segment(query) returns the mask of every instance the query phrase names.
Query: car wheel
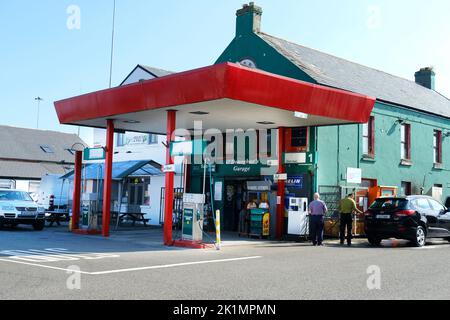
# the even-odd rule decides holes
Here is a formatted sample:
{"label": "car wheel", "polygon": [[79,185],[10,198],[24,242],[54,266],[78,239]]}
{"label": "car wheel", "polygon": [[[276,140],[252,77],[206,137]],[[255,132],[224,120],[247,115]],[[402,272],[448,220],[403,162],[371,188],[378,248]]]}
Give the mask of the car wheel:
{"label": "car wheel", "polygon": [[373,236],[369,237],[368,236],[368,241],[372,246],[379,247],[381,245],[382,239],[377,237],[371,237]]}
{"label": "car wheel", "polygon": [[37,222],[33,224],[33,229],[37,231],[41,231],[43,230],[45,226],[45,222],[41,221]]}
{"label": "car wheel", "polygon": [[422,226],[418,226],[416,230],[416,236],[414,240],[412,241],[413,245],[417,247],[421,247],[425,246],[426,242],[426,234],[425,230]]}

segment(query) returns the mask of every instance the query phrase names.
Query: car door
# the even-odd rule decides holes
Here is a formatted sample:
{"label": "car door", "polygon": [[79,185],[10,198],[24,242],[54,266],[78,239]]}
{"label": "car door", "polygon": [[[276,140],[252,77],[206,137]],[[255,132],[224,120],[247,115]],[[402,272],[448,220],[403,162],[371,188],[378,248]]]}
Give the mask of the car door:
{"label": "car door", "polygon": [[438,213],[438,226],[440,235],[445,236],[450,236],[450,212],[447,212],[446,208],[441,204],[439,202],[432,199],[428,200],[433,210],[434,211]]}
{"label": "car door", "polygon": [[421,215],[426,217],[428,226],[428,237],[436,237],[439,232],[439,222],[438,220],[439,214],[433,210],[432,209],[430,204],[427,199],[428,198],[418,198],[413,201],[413,204],[416,209]]}

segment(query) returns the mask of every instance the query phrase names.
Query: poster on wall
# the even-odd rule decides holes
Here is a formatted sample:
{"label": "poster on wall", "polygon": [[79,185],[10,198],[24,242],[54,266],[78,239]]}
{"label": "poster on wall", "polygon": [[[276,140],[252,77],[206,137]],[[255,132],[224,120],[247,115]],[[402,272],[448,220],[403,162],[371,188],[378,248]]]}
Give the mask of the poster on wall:
{"label": "poster on wall", "polygon": [[362,183],[362,169],[356,168],[347,168],[347,183],[351,183],[360,184]]}
{"label": "poster on wall", "polygon": [[223,182],[221,181],[217,181],[219,182],[215,182],[214,189],[214,200],[217,201],[222,201],[223,186]]}

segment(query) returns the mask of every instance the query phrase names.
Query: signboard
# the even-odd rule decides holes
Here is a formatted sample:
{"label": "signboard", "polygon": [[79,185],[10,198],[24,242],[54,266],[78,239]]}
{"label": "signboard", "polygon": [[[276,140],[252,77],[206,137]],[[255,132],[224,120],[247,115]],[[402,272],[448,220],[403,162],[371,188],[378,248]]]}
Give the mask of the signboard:
{"label": "signboard", "polygon": [[171,165],[164,165],[162,169],[163,172],[165,173],[174,172],[176,171],[175,166],[174,164],[169,164]]}
{"label": "signboard", "polygon": [[223,186],[223,182],[221,181],[216,181],[214,185],[214,200],[217,201],[222,201]]}
{"label": "signboard", "polygon": [[171,156],[175,157],[176,156],[202,155],[207,146],[207,142],[203,140],[191,140],[193,141],[188,141],[172,142],[170,146],[170,148]]}
{"label": "signboard", "polygon": [[270,234],[270,215],[269,213],[265,213],[263,217],[263,222],[262,235],[265,236],[269,236]]}
{"label": "signboard", "polygon": [[310,152],[303,152],[299,153],[285,153],[284,156],[284,160],[285,164],[314,164],[315,162],[315,157],[314,153]]}
{"label": "signboard", "polygon": [[84,149],[84,159],[85,161],[100,160],[104,160],[106,157],[106,152],[104,148],[100,147],[101,148],[88,148]]}
{"label": "signboard", "polygon": [[350,183],[361,184],[362,180],[362,169],[354,168],[347,168],[347,182]]}
{"label": "signboard", "polygon": [[190,208],[185,208],[183,211],[183,218],[182,229],[183,238],[190,239],[192,238],[193,232],[194,214],[194,210]]}
{"label": "signboard", "polygon": [[183,197],[183,201],[184,203],[199,204],[204,204],[205,202],[205,198],[204,194],[194,194],[184,193]]}
{"label": "signboard", "polygon": [[294,187],[299,189],[303,189],[305,178],[304,176],[289,176],[286,182],[286,187]]}
{"label": "signboard", "polygon": [[275,174],[274,176],[274,180],[277,181],[286,181],[288,178],[287,174]]}

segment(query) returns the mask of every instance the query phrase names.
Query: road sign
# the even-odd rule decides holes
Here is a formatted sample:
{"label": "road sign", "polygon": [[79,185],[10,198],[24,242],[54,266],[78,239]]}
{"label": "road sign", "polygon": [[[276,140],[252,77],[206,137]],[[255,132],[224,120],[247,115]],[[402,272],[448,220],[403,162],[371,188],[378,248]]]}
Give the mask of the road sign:
{"label": "road sign", "polygon": [[100,160],[104,160],[106,157],[106,152],[104,148],[102,147],[98,147],[100,148],[88,148],[84,149],[84,159],[85,161]]}

